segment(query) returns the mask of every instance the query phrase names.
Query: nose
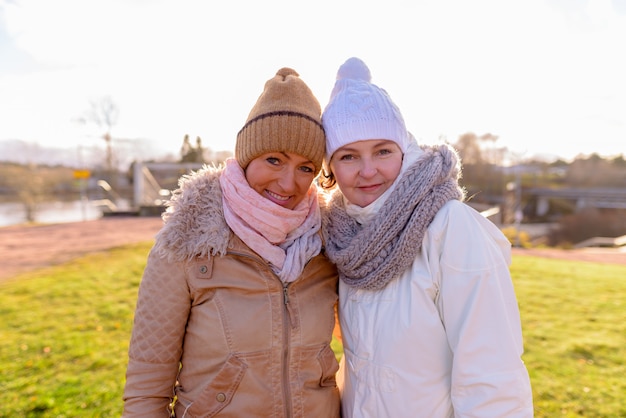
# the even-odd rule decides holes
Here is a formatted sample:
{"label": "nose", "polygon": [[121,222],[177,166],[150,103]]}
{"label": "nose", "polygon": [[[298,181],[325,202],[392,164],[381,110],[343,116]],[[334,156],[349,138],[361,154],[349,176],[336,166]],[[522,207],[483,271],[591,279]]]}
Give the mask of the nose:
{"label": "nose", "polygon": [[376,166],[371,160],[367,159],[363,159],[362,164],[360,168],[359,173],[361,177],[368,178],[372,177],[377,173],[377,169]]}
{"label": "nose", "polygon": [[295,173],[294,170],[284,170],[278,179],[278,183],[282,190],[286,194],[291,194],[295,191],[296,187]]}

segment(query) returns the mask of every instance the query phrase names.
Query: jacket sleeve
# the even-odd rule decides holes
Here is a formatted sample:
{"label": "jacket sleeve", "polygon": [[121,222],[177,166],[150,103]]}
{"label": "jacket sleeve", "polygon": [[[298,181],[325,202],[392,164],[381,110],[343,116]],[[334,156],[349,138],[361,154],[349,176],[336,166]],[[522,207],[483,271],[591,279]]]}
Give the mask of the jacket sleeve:
{"label": "jacket sleeve", "polygon": [[186,279],[186,273],[183,264],[170,262],[158,256],[153,249],[149,256],[139,289],[137,304],[129,350],[129,360],[126,376],[126,383],[124,391],[124,417],[170,417],[169,406],[173,399],[175,382],[178,374],[185,328],[190,310],[190,297]]}
{"label": "jacket sleeve", "polygon": [[453,357],[451,384],[451,396],[456,417],[533,417],[532,393],[528,373],[522,360],[523,344],[519,310],[509,270],[510,258],[510,244],[496,226],[466,205],[454,203],[444,224],[440,245],[440,288],[439,307]]}

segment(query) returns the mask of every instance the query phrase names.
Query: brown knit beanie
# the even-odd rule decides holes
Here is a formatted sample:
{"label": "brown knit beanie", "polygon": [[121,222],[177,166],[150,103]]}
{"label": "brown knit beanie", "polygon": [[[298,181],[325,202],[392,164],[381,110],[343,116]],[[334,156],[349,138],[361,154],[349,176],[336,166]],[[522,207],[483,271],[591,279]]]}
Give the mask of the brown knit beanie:
{"label": "brown knit beanie", "polygon": [[266,82],[264,89],[248,116],[246,123],[238,133],[235,148],[235,157],[244,170],[254,158],[269,152],[291,152],[307,157],[315,166],[317,174],[320,170],[325,152],[325,136],[321,121],[321,106],[307,85],[299,78],[299,74],[291,68],[281,68],[274,77]]}

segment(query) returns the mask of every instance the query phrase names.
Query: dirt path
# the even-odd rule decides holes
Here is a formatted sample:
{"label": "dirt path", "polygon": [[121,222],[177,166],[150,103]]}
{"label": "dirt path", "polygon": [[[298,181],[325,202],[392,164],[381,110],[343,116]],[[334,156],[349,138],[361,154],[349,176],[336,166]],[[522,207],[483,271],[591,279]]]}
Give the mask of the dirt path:
{"label": "dirt path", "polygon": [[90,252],[100,251],[127,244],[152,240],[162,225],[161,217],[106,217],[98,220],[35,226],[12,226],[0,228],[0,281],[25,271],[65,262]]}
{"label": "dirt path", "polygon": [[555,249],[527,249],[513,248],[512,252],[513,256],[520,254],[549,258],[553,258],[577,261],[597,262],[602,263],[626,265],[626,247],[624,248],[588,248],[567,250]]}
{"label": "dirt path", "polygon": [[[100,251],[122,245],[152,240],[163,224],[160,217],[107,217],[92,221],[35,226],[13,226],[0,228],[0,281],[25,271],[65,262],[90,252]],[[591,249],[569,250],[543,249],[519,249],[515,248],[512,255],[525,254],[544,257],[609,263],[626,265],[626,248],[621,250],[611,249]]]}

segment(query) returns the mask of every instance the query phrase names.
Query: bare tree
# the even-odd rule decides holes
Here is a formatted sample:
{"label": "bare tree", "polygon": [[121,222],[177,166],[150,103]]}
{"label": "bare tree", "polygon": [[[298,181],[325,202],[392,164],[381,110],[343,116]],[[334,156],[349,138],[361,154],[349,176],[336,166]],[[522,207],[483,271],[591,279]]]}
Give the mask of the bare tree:
{"label": "bare tree", "polygon": [[467,132],[459,137],[457,141],[454,145],[460,156],[462,160],[464,165],[482,164],[483,158],[479,143],[478,138],[476,134],[472,132]]}
{"label": "bare tree", "polygon": [[477,138],[484,144],[488,144],[483,147],[482,159],[487,161],[487,163],[495,165],[500,165],[501,161],[500,160],[498,151],[495,147],[495,144],[499,138],[498,136],[490,133],[486,133]]}
{"label": "bare tree", "polygon": [[90,102],[91,108],[88,114],[88,120],[93,121],[98,127],[106,129],[102,137],[105,141],[106,147],[106,168],[109,173],[112,173],[114,164],[113,163],[113,158],[111,130],[116,123],[119,115],[119,109],[109,95]]}

